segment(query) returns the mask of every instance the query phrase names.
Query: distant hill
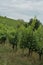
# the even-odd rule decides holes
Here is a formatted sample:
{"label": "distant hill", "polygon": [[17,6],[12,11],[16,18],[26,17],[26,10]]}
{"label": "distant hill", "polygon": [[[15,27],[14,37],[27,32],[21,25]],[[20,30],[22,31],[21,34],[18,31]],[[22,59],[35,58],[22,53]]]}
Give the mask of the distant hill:
{"label": "distant hill", "polygon": [[19,20],[21,19],[16,20],[9,18],[1,16],[0,17],[0,38],[1,36],[2,35],[8,33],[9,35],[9,32],[13,32],[14,31],[20,27],[24,26],[25,23],[27,23],[23,21],[25,20]]}
{"label": "distant hill", "polygon": [[0,25],[3,25],[8,27],[11,26],[15,28],[16,28],[23,25],[24,24],[26,23],[22,20],[18,20],[20,19],[16,20],[5,17],[0,16]]}

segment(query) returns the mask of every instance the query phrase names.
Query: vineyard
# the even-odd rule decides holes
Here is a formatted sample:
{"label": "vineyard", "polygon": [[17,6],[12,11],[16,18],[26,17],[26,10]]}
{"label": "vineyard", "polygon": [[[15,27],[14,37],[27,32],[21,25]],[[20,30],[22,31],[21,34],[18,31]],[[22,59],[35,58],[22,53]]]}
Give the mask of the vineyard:
{"label": "vineyard", "polygon": [[24,20],[17,19],[19,20],[14,20],[9,18],[0,16],[0,65],[43,65],[43,24],[35,17],[31,19],[30,20],[29,22],[25,22]]}

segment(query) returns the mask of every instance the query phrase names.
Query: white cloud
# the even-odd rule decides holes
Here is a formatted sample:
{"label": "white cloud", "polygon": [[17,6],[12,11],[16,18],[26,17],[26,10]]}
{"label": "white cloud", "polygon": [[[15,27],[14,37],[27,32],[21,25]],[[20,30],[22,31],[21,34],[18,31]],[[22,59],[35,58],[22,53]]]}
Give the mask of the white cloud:
{"label": "white cloud", "polygon": [[[16,19],[21,18],[28,21],[29,18],[31,18],[32,16],[36,15],[41,21],[43,20],[42,16],[43,16],[43,0],[0,0],[0,13],[1,15],[5,15],[5,16],[12,17],[12,18],[16,18]],[[42,19],[42,20],[41,19]]]}

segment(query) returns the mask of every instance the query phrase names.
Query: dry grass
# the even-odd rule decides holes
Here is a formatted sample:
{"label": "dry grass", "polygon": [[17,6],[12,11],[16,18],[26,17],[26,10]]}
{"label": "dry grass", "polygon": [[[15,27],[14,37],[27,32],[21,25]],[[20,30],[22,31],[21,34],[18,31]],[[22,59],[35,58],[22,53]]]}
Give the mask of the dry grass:
{"label": "dry grass", "polygon": [[[18,51],[17,52],[13,51],[10,45],[6,44],[4,45],[0,45],[0,65],[43,65],[43,57],[42,58],[41,62],[40,60],[39,62],[38,55],[37,53],[33,53],[33,55],[29,57],[28,56],[24,56],[22,55],[22,51],[18,49]],[[26,51],[25,50],[25,52],[26,52]],[[25,53],[24,52],[24,54],[25,54]]]}

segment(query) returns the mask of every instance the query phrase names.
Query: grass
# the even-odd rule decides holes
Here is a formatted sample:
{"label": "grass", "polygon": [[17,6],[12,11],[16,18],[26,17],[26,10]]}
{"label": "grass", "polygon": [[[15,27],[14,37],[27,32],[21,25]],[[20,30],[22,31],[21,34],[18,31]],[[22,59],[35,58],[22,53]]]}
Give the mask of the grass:
{"label": "grass", "polygon": [[[42,60],[40,61],[39,62],[38,55],[38,54],[33,52],[33,55],[29,57],[25,56],[24,56],[20,53],[22,53],[22,51],[18,49],[18,51],[16,52],[12,50],[11,45],[7,44],[3,45],[0,45],[0,65],[43,65],[43,56],[42,55]],[[25,50],[25,52],[26,52],[26,51]]]}

